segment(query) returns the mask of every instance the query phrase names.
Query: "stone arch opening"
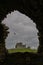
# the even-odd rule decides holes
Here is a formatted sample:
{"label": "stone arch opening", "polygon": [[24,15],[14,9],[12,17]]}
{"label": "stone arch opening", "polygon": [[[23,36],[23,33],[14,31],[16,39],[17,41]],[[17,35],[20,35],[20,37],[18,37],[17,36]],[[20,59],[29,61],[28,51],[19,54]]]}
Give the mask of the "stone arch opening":
{"label": "stone arch opening", "polygon": [[[36,26],[35,23],[30,18],[16,10],[17,11],[11,12],[11,14],[9,13],[7,16],[3,21],[2,23],[3,23],[9,27],[9,31],[10,32],[6,40],[6,44],[7,46],[6,47],[10,49],[10,48],[14,48],[17,42],[18,43],[18,42],[22,42],[22,43],[26,44],[26,48],[30,47],[31,48],[37,49],[38,48],[39,41],[38,41],[38,36],[37,36],[38,30],[36,29]],[[16,33],[14,34],[14,33]],[[10,39],[10,38],[12,38]],[[12,35],[12,36],[11,36]],[[10,45],[11,44],[11,45]],[[10,45],[10,46],[9,46]]]}
{"label": "stone arch opening", "polygon": [[[3,29],[2,31],[3,27],[1,24],[2,20],[5,18],[8,13],[12,11],[17,10],[31,18],[36,24],[36,26],[39,32],[38,34],[39,38],[39,47],[38,51],[39,53],[43,53],[43,4],[42,0],[41,1],[39,0],[8,0],[10,1],[6,0],[8,1],[4,0],[5,1],[1,0],[0,3],[0,28],[3,33]],[[0,43],[2,41],[0,38]],[[1,36],[1,32],[0,35]],[[35,4],[34,5],[34,3],[35,3]],[[12,6],[12,4],[13,4],[13,5]],[[1,29],[1,27],[2,27],[2,28]],[[2,36],[3,36],[3,35],[2,34]],[[1,37],[1,38],[2,38],[3,37]],[[1,44],[1,46],[2,46],[2,45]]]}

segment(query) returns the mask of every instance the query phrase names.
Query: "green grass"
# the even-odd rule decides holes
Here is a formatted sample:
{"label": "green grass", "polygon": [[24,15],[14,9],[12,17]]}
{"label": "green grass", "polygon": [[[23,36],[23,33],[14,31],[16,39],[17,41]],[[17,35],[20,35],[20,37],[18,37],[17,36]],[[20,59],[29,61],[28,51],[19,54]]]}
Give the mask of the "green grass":
{"label": "green grass", "polygon": [[21,49],[15,48],[17,49],[8,49],[9,54],[10,53],[21,52],[30,52],[37,53],[37,50],[33,49],[25,48],[19,48]]}

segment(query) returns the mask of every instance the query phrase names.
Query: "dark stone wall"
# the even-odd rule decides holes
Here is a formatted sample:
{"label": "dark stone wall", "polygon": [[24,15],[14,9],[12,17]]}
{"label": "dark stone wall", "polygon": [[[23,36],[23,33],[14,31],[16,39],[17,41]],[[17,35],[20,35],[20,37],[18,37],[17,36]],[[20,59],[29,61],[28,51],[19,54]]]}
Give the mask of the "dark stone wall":
{"label": "dark stone wall", "polygon": [[7,54],[5,60],[2,64],[3,65],[43,65],[43,56],[39,54],[35,53],[37,54],[33,53],[29,53],[29,52],[22,53],[18,52],[18,53]]}
{"label": "dark stone wall", "polygon": [[5,24],[0,24],[0,62],[4,62],[2,61],[4,60],[7,53],[7,51],[5,47],[5,40],[8,35],[9,32],[7,31],[8,29],[7,25],[6,27]]}
{"label": "dark stone wall", "polygon": [[[2,21],[6,16],[7,14],[13,12],[11,11],[17,10],[29,17],[33,20],[33,22],[37,23],[36,24],[36,28],[37,28],[39,32],[38,31],[39,44],[38,53],[43,53],[43,0],[0,0],[0,25]],[[1,44],[1,43],[0,42],[0,44]]]}

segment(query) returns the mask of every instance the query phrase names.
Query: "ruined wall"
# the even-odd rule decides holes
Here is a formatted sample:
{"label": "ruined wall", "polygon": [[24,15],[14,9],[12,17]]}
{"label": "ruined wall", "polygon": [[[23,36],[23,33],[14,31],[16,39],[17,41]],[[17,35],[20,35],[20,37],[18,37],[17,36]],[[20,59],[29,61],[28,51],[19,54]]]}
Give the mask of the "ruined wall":
{"label": "ruined wall", "polygon": [[43,56],[39,54],[32,53],[26,52],[23,53],[21,52],[22,53],[18,52],[16,53],[8,54],[5,61],[5,64],[3,63],[5,65],[43,65]]}
{"label": "ruined wall", "polygon": [[0,62],[3,62],[4,58],[5,59],[7,52],[6,48],[5,47],[5,40],[9,32],[7,31],[8,27],[3,24],[0,24]]}

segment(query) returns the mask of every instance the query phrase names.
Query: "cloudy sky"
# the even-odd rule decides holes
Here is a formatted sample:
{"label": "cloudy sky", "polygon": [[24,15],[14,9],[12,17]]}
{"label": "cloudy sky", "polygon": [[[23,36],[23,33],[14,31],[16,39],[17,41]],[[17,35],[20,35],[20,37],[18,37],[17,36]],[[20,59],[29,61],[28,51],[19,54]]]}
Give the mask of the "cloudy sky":
{"label": "cloudy sky", "polygon": [[7,24],[5,25],[9,27],[9,32],[11,33],[9,33],[7,38],[6,41],[6,47],[9,48],[14,48],[17,42],[24,42],[22,43],[27,45],[25,46],[30,46],[31,48],[35,47],[33,48],[37,48],[39,44],[37,33],[38,31],[36,28],[35,22],[34,24],[33,21],[25,15],[20,13],[21,12],[16,11],[12,12],[12,13],[7,15],[7,19],[6,17],[3,21],[3,23]]}

